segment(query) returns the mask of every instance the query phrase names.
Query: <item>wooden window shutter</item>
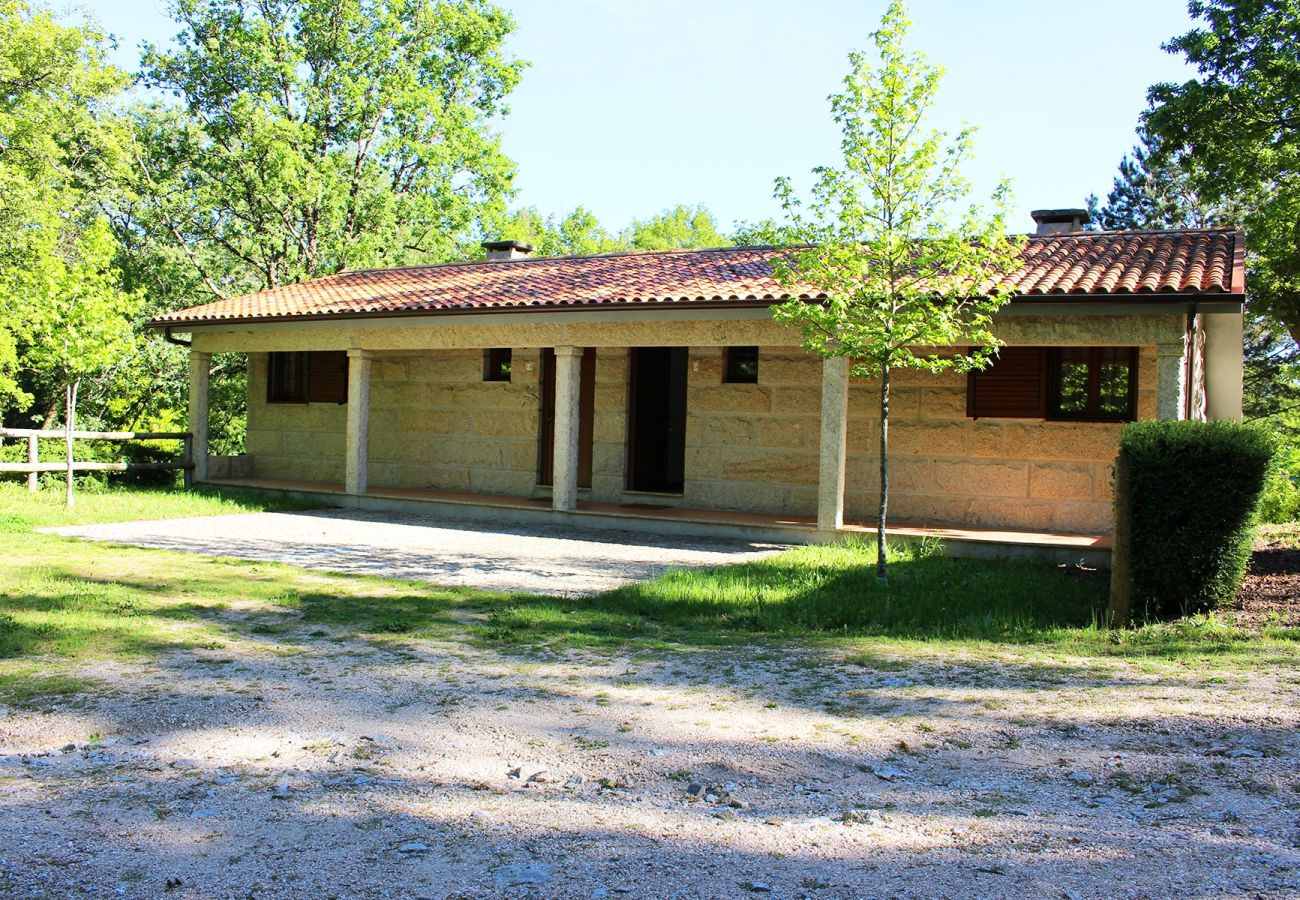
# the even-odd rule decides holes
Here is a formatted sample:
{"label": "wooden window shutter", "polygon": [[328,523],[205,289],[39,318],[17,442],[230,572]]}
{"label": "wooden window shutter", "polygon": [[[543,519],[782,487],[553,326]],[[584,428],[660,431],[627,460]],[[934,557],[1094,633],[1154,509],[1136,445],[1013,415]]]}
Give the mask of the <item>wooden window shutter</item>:
{"label": "wooden window shutter", "polygon": [[967,415],[972,417],[1044,418],[1046,414],[1046,347],[1004,347],[988,367],[982,371],[969,373],[968,380]]}
{"label": "wooden window shutter", "polygon": [[347,401],[348,359],[346,351],[314,351],[307,354],[307,403],[331,403],[342,404]]}

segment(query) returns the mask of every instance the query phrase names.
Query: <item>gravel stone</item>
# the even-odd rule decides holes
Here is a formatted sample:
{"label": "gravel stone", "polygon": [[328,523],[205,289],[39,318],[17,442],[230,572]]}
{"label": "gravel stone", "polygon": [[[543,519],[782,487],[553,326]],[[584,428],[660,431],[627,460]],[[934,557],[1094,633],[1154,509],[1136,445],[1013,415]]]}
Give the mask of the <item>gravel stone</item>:
{"label": "gravel stone", "polygon": [[417,580],[500,591],[518,591],[552,595],[586,595],[654,577],[670,569],[709,567],[756,560],[785,548],[748,542],[589,529],[563,525],[516,526],[497,528],[456,527],[436,518],[357,510],[326,510],[299,512],[267,512],[167,520],[59,527],[43,531],[93,540],[235,558],[286,563],[307,568]]}

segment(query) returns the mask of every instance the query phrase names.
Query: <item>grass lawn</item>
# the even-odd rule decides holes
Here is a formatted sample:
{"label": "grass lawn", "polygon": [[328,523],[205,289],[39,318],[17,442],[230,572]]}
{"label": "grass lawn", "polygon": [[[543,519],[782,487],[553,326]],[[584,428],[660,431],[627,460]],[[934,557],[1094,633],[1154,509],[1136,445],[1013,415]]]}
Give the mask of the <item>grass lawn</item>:
{"label": "grass lawn", "polygon": [[942,650],[1054,665],[1069,656],[1093,661],[1135,657],[1154,666],[1236,667],[1278,662],[1293,666],[1300,648],[1300,629],[1276,627],[1253,631],[1232,626],[1231,614],[1121,631],[1098,626],[1106,591],[1105,578],[1043,564],[948,559],[934,547],[901,548],[893,553],[890,579],[882,585],[874,578],[872,545],[863,543],[800,548],[757,562],[711,570],[675,572],[593,598],[566,599],[444,588],[416,582],[326,574],[285,566],[105,545],[37,533],[34,528],[64,524],[220,514],[301,507],[266,494],[128,490],[82,493],[75,511],[64,510],[59,492],[28,493],[19,485],[3,484],[0,495],[0,702],[26,703],[91,687],[76,660],[135,660],[174,649],[269,644],[280,653],[306,652],[292,640],[306,626],[318,637],[394,642],[417,638],[460,640],[509,653],[536,653],[572,647],[599,648],[819,644],[870,666]]}

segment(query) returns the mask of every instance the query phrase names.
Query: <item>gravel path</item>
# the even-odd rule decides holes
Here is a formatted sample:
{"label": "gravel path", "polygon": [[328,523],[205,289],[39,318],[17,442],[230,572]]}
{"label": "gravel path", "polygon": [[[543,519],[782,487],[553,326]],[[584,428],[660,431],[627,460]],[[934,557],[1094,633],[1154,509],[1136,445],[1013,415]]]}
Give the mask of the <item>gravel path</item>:
{"label": "gravel path", "polygon": [[633,581],[649,579],[671,568],[708,567],[752,560],[783,549],[772,545],[549,526],[490,528],[461,523],[443,524],[432,518],[350,510],[273,512],[65,527],[46,529],[52,533],[94,540],[252,560],[281,562],[313,569],[411,579],[490,590],[572,595],[600,592]]}
{"label": "gravel path", "polygon": [[1056,658],[1032,664],[949,649],[855,664],[830,651],[794,647],[682,648],[645,653],[513,655],[458,641],[373,642],[302,629],[301,633],[170,653],[135,666],[88,664],[85,671],[105,681],[99,692],[42,708],[0,710],[0,897],[236,898],[403,897],[447,898],[1034,897],[1054,898],[1295,897],[1300,868],[1299,690],[1293,667],[1262,668],[1225,678],[1206,673]]}

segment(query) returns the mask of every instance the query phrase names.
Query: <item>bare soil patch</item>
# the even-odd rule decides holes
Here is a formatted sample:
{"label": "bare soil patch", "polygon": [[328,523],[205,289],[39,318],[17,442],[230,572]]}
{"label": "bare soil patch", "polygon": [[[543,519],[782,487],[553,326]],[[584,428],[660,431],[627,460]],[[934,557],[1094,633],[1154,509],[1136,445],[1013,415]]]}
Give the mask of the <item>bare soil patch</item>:
{"label": "bare soil patch", "polygon": [[1266,532],[1256,543],[1249,568],[1238,600],[1235,622],[1250,627],[1258,628],[1268,625],[1291,627],[1300,626],[1300,549],[1293,535]]}

